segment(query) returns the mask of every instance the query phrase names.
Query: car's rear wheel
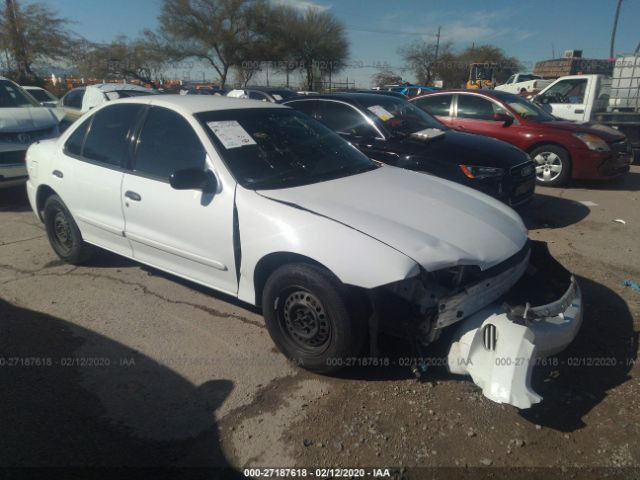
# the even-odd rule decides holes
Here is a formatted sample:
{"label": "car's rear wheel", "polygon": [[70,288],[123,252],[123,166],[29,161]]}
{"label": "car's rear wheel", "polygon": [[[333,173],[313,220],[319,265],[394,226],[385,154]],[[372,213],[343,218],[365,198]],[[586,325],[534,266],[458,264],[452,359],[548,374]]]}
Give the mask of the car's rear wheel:
{"label": "car's rear wheel", "polygon": [[556,186],[563,185],[570,178],[571,172],[571,164],[568,152],[561,147],[553,145],[544,145],[537,148],[531,152],[531,157],[535,163],[537,184],[547,186]]}
{"label": "car's rear wheel", "polygon": [[87,260],[93,252],[93,248],[82,239],[81,233],[77,225],[72,216],[60,198],[56,195],[52,195],[45,201],[44,212],[44,221],[47,234],[50,244],[57,255],[66,262],[72,264],[80,264]]}
{"label": "car's rear wheel", "polygon": [[366,333],[366,323],[362,317],[348,308],[345,296],[345,288],[336,277],[323,268],[306,264],[289,264],[279,268],[269,277],[263,290],[262,305],[267,328],[275,344],[284,355],[302,368],[321,373],[330,373],[338,370],[349,362],[345,359],[355,357],[360,353]]}

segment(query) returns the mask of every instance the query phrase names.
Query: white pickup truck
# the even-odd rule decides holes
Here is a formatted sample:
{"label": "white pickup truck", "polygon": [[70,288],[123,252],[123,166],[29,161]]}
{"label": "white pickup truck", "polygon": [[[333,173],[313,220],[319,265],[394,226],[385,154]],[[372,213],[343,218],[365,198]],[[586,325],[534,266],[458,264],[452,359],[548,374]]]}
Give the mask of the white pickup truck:
{"label": "white pickup truck", "polygon": [[526,94],[535,93],[546,87],[554,81],[552,80],[546,80],[538,76],[531,74],[520,73],[510,76],[504,84],[496,86],[494,90],[498,90],[516,94]]}
{"label": "white pickup truck", "polygon": [[601,75],[575,75],[560,77],[534,97],[533,101],[540,104],[555,117],[580,122],[590,122],[608,126],[616,129],[625,134],[629,140],[637,158],[640,151],[640,91],[638,87],[640,80],[640,54],[617,58],[612,78]]}

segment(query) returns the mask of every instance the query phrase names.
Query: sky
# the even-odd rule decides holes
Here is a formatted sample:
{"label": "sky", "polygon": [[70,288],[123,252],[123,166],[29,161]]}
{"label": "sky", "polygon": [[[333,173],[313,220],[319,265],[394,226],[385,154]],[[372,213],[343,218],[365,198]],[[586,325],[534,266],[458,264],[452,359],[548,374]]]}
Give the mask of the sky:
{"label": "sky", "polygon": [[[304,9],[311,7],[332,12],[345,24],[350,42],[350,67],[335,76],[334,80],[355,81],[357,87],[369,87],[372,75],[378,71],[375,66],[387,64],[409,81],[413,80],[411,72],[403,70],[404,65],[397,52],[399,47],[419,40],[434,41],[437,30],[441,26],[441,42],[453,42],[454,49],[461,50],[469,46],[489,43],[502,48],[507,55],[517,57],[531,71],[536,61],[552,58],[553,51],[558,58],[565,49],[581,49],[586,58],[607,58],[616,0],[536,0],[516,2],[512,0],[492,0],[488,1],[464,0],[270,0],[277,3],[285,3]],[[71,30],[91,41],[108,42],[120,34],[134,39],[145,28],[155,28],[162,0],[38,0],[54,8],[60,15],[72,21]],[[615,54],[633,52],[640,41],[640,0],[623,0],[615,46]],[[214,80],[214,72],[203,65],[190,63],[174,74],[194,79]],[[255,82],[265,84],[265,74],[261,73]],[[270,78],[272,83],[280,80],[271,73]]]}

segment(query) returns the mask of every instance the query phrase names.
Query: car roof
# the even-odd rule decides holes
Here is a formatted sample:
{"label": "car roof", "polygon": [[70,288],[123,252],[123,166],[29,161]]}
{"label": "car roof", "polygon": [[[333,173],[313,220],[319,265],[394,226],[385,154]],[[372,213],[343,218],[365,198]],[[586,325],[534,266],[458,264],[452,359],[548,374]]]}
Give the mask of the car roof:
{"label": "car roof", "polygon": [[321,99],[338,100],[353,104],[359,104],[360,101],[367,100],[371,102],[380,101],[381,96],[385,96],[388,98],[401,98],[394,95],[385,95],[378,93],[347,92],[337,92],[330,94],[314,95],[300,96],[295,98],[287,99],[283,102],[285,104],[292,101],[317,100]]}
{"label": "car roof", "polygon": [[221,96],[206,96],[190,95],[167,94],[163,95],[154,95],[133,97],[115,100],[110,104],[121,103],[139,103],[149,105],[154,105],[179,110],[185,113],[194,114],[202,112],[241,109],[276,108],[287,108],[287,107],[277,104],[245,99]]}
{"label": "car roof", "polygon": [[103,92],[122,91],[127,90],[142,91],[149,92],[151,89],[136,85],[132,84],[112,83],[103,83],[99,84],[88,85],[83,88],[94,88],[99,90]]}
{"label": "car roof", "polygon": [[493,98],[502,99],[506,97],[519,96],[512,93],[486,89],[444,89],[430,92],[426,92],[418,96],[411,98],[410,101],[421,98],[429,96],[439,95],[446,94],[455,94],[459,93],[466,94],[478,94],[486,96]]}

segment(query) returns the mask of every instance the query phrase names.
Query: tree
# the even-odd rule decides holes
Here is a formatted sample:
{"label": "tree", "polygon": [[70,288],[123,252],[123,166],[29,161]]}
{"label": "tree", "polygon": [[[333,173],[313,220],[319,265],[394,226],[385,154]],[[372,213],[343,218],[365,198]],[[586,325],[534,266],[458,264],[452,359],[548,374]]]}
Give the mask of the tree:
{"label": "tree", "polygon": [[219,75],[221,86],[225,85],[231,67],[241,67],[244,62],[262,60],[264,52],[262,47],[265,43],[265,27],[270,9],[265,0],[164,0],[159,19],[160,24],[158,37],[162,43],[165,52],[174,60],[179,61],[188,58],[196,58],[208,62]]}
{"label": "tree", "polygon": [[[419,84],[427,85],[432,82],[434,75],[434,65],[437,60],[449,55],[451,50],[451,42],[438,45],[431,43],[427,43],[423,41],[418,41],[413,43],[399,48],[398,52],[403,60],[415,75]],[[436,52],[438,56],[436,59]]]}
{"label": "tree", "polygon": [[469,76],[470,67],[472,63],[484,63],[496,65],[494,73],[497,83],[503,83],[511,75],[521,70],[522,66],[518,59],[507,56],[503,50],[497,47],[490,45],[471,46],[457,55],[449,55],[442,57],[436,68],[437,73],[447,86],[454,87],[460,87],[464,86]]}
{"label": "tree", "polygon": [[18,83],[38,83],[37,75],[33,72],[33,67],[39,62],[68,59],[78,41],[67,28],[69,21],[58,16],[56,12],[44,4],[38,3],[31,3],[22,9],[16,0],[5,0],[5,9],[4,14],[0,19],[0,45],[5,50],[9,70],[13,70],[12,75]]}
{"label": "tree", "polygon": [[76,49],[76,53],[72,59],[80,75],[98,78],[123,79],[129,80],[134,79],[144,83],[151,83],[156,78],[161,76],[162,70],[167,62],[167,57],[160,46],[155,44],[153,39],[148,36],[133,41],[124,36],[119,36],[108,45],[98,45],[86,43]]}
{"label": "tree", "polygon": [[381,87],[385,85],[398,85],[403,83],[402,75],[399,75],[387,68],[385,68],[372,75],[372,85],[375,87]]}

